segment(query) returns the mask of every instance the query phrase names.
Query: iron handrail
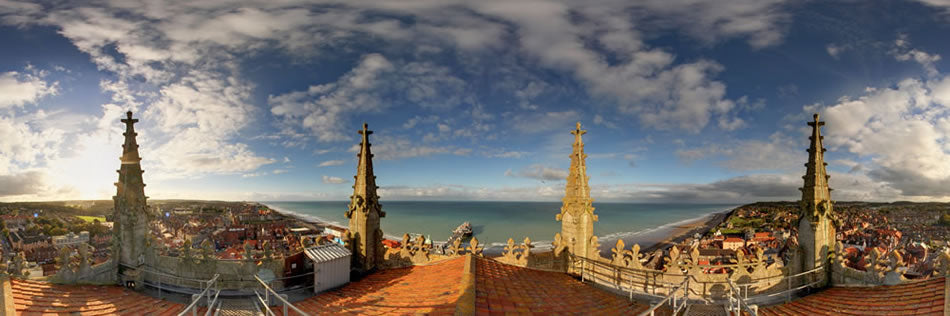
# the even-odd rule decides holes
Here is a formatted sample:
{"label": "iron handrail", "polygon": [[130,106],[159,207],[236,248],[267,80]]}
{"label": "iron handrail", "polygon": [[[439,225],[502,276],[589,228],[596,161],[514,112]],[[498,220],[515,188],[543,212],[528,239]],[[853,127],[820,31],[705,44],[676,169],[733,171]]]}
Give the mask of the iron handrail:
{"label": "iron handrail", "polygon": [[[669,302],[673,310],[672,314],[675,315],[683,308],[685,307],[688,297],[688,292],[689,288],[688,284],[691,277],[687,276],[677,287],[671,290],[669,294],[657,303],[653,305],[648,309],[637,315],[640,316],[648,316],[646,315],[654,316],[655,310]],[[678,307],[677,305],[675,295],[680,289],[683,289],[683,295],[682,300]]]}
{"label": "iron handrail", "polygon": [[254,292],[258,301],[263,307],[264,310],[267,316],[276,316],[276,314],[271,310],[266,301],[260,294],[257,290],[254,290]]}
{"label": "iron handrail", "polygon": [[[657,296],[657,290],[664,289],[670,293],[673,283],[649,279],[662,275],[676,277],[681,275],[664,272],[660,270],[631,268],[619,266],[606,262],[569,254],[573,266],[580,264],[581,275],[582,279],[592,279],[596,283],[603,283],[608,286],[623,291],[629,291],[632,298],[635,289],[645,285],[648,289],[636,290],[637,293]],[[744,289],[744,298],[749,301],[783,295],[788,295],[801,289],[817,285],[820,281],[813,282],[798,286],[792,286],[792,282],[796,278],[815,273],[826,268],[822,266],[813,269],[791,275],[780,275],[758,278],[748,283],[735,285],[739,288]],[[772,280],[778,278],[780,280],[768,282],[771,283],[780,284],[788,281],[788,289],[773,293],[755,294],[749,297],[749,288],[764,281]],[[704,281],[694,280],[698,283],[707,284],[726,284],[720,281]],[[710,298],[707,294],[703,293],[701,298]],[[608,269],[610,273],[603,269],[596,269],[599,267]],[[643,282],[633,284],[638,279]]]}
{"label": "iron handrail", "polygon": [[145,272],[166,277],[174,278],[188,281],[201,282],[201,283],[208,282],[209,280],[193,278],[189,278],[171,274],[161,272],[154,270],[146,269],[149,266],[145,266],[146,268],[139,268],[125,264],[118,264],[128,268],[139,269]]}
{"label": "iron handrail", "polygon": [[[729,312],[739,311],[740,312],[744,309],[752,316],[757,316],[757,311],[750,307],[744,298],[742,297],[735,284],[731,279],[727,279],[727,282],[730,288],[729,303]],[[738,310],[733,310],[733,302],[737,303]]]}
{"label": "iron handrail", "polygon": [[214,304],[217,300],[218,294],[220,294],[220,290],[217,290],[213,302],[210,293],[211,285],[215,284],[219,274],[215,274],[212,279],[207,281],[207,285],[201,293],[193,295],[192,302],[184,309],[177,316],[184,316],[187,311],[191,310],[193,316],[197,315],[197,304],[203,296],[207,293],[208,299],[209,312],[211,310]]}
{"label": "iron handrail", "polygon": [[[271,294],[273,294],[280,301],[284,304],[285,312],[285,316],[287,307],[292,309],[300,314],[305,316],[309,316],[309,314],[301,310],[292,304],[279,294],[275,291],[265,282],[256,275],[253,277],[264,287],[265,291],[265,298]],[[269,305],[265,303],[265,309],[269,310]]]}

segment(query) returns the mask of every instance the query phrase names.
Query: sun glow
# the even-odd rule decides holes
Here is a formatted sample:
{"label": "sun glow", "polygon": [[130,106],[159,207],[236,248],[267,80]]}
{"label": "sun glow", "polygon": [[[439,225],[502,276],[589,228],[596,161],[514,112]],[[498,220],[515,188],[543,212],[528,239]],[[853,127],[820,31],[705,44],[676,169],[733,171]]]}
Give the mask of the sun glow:
{"label": "sun glow", "polygon": [[83,136],[79,139],[74,156],[61,158],[51,164],[51,173],[49,177],[50,182],[60,186],[56,195],[71,199],[108,199],[116,193],[114,183],[119,179],[116,171],[120,165],[119,157],[121,153],[121,144],[118,137],[101,137]]}

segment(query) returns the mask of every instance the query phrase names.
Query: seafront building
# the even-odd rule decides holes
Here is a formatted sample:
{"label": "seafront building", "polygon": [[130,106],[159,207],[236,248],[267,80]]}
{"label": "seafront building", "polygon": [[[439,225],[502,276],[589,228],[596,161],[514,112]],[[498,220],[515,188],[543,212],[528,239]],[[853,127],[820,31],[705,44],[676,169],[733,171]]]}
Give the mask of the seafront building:
{"label": "seafront building", "polygon": [[[422,238],[403,237],[398,247],[384,247],[380,225],[386,214],[377,196],[368,125],[363,125],[353,194],[345,214],[349,220],[348,230],[340,233],[343,245],[307,246],[304,250],[311,266],[334,260],[334,269],[348,265],[352,278],[333,278],[343,285],[315,293],[320,286],[294,287],[289,281],[304,277],[315,283],[325,280],[324,269],[289,269],[289,258],[273,255],[266,246],[256,249],[245,243],[241,259],[219,259],[211,242],[184,240],[178,249],[168,249],[151,231],[160,222],[148,207],[133,124],[137,122],[130,111],[122,121],[126,128],[115,202],[113,255],[107,262],[93,263],[86,247],[59,253],[59,271],[47,282],[24,280],[26,268],[21,254],[3,270],[0,300],[3,314],[172,315],[182,313],[228,311],[261,312],[264,308],[280,314],[393,314],[486,315],[504,313],[533,314],[602,314],[615,315],[699,313],[703,314],[798,315],[833,314],[891,314],[946,315],[948,308],[950,254],[940,254],[933,275],[908,279],[900,255],[871,250],[862,270],[846,265],[844,245],[836,242],[836,212],[827,183],[819,115],[809,125],[812,129],[796,221],[788,223],[788,231],[754,232],[736,237],[717,236],[649,254],[641,253],[640,246],[617,242],[605,258],[592,226],[598,221],[590,194],[581,125],[576,123],[569,174],[561,209],[554,219],[562,224],[550,251],[535,251],[528,237],[519,243],[512,236],[500,257],[486,258],[476,237],[467,242],[457,239],[444,251],[436,251]],[[782,254],[767,255],[764,248],[782,244]],[[717,244],[719,251],[699,248]]]}

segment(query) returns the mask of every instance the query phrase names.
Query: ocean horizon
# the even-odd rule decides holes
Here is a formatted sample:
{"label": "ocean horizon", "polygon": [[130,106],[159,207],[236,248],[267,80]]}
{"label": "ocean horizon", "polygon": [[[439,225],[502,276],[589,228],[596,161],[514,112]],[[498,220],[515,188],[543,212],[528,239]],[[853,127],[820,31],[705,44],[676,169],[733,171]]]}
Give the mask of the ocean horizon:
{"label": "ocean horizon", "polygon": [[[474,235],[482,243],[494,248],[503,246],[510,237],[519,243],[528,236],[539,249],[548,246],[560,229],[561,223],[554,219],[559,212],[562,202],[486,201],[391,201],[381,203],[386,215],[381,221],[381,228],[387,238],[398,239],[405,233],[426,235],[435,242],[445,241],[457,226],[467,221],[473,226]],[[676,226],[703,220],[714,214],[730,211],[742,204],[698,203],[650,203],[605,202],[593,204],[599,219],[594,225],[595,233],[603,243],[613,243],[622,238],[628,243],[638,243],[645,247],[663,241]],[[262,203],[279,212],[295,215],[305,219],[346,227],[348,222],[344,214],[349,201],[262,201]]]}

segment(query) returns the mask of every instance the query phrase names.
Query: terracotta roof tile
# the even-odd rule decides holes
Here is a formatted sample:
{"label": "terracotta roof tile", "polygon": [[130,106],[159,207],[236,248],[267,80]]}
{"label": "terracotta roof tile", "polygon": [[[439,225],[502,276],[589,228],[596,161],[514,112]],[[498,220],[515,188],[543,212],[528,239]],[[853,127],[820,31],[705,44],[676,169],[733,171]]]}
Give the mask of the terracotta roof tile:
{"label": "terracotta roof tile", "polygon": [[13,279],[11,282],[14,305],[18,315],[64,314],[83,315],[154,315],[175,314],[184,308],[184,305],[154,298],[116,286],[62,285],[26,280]]}
{"label": "terracotta roof tile", "polygon": [[788,303],[760,308],[760,315],[944,315],[944,297],[945,278],[934,279],[892,286],[860,287],[833,287],[801,298]]}
{"label": "terracotta roof tile", "polygon": [[341,288],[325,292],[294,305],[304,310],[330,314],[394,314],[398,315],[424,313],[422,314],[450,315],[454,313],[460,294],[459,285],[461,281],[465,258],[461,257],[429,265],[383,270],[374,273]]}
{"label": "terracotta roof tile", "polygon": [[648,308],[647,306],[633,302],[618,296],[585,284],[563,273],[536,270],[509,265],[489,259],[479,258],[476,261],[476,314],[484,315],[497,313],[536,314],[540,315],[555,314],[635,314]]}

